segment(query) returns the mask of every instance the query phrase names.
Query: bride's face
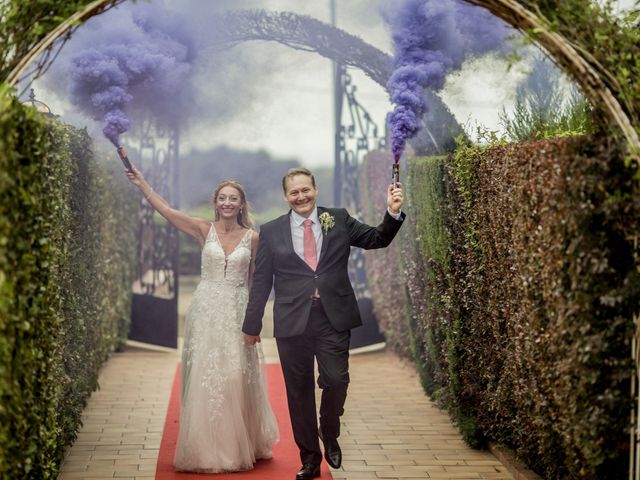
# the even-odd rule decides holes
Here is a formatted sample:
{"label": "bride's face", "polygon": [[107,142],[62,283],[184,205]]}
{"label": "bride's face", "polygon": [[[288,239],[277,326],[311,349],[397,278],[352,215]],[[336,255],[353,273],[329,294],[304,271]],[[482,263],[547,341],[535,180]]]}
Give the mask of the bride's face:
{"label": "bride's face", "polygon": [[215,207],[221,219],[235,219],[240,212],[243,205],[241,194],[237,189],[231,186],[226,186],[221,188],[215,200]]}

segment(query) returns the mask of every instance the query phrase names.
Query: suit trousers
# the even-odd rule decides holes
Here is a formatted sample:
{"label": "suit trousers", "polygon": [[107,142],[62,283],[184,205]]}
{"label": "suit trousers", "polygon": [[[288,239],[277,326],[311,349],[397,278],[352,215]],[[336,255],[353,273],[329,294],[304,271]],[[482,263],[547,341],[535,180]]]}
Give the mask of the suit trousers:
{"label": "suit trousers", "polygon": [[305,333],[297,336],[276,338],[277,345],[286,387],[287,397],[294,438],[299,449],[302,463],[320,464],[322,457],[319,445],[314,382],[314,358],[317,359],[319,373],[318,385],[322,390],[320,410],[320,428],[324,438],[337,438],[340,433],[340,416],[343,414],[349,380],[348,368],[350,331],[337,332],[330,323],[320,304],[311,308]]}

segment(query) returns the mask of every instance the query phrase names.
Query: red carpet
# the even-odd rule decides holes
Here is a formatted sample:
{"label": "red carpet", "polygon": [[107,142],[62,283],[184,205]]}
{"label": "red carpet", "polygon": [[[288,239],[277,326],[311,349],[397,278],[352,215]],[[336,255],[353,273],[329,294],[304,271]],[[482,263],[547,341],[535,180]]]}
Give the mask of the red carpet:
{"label": "red carpet", "polygon": [[[159,452],[156,475],[156,480],[191,480],[209,477],[216,480],[284,480],[293,479],[300,466],[299,452],[293,438],[286,398],[285,386],[280,366],[275,364],[268,364],[266,368],[268,390],[270,402],[279,424],[280,434],[280,440],[274,447],[272,460],[259,460],[252,471],[221,474],[207,474],[176,472],[172,464],[178,434],[180,399],[180,369],[178,364],[173,385]],[[326,465],[323,461],[322,468],[322,478],[328,479],[332,478]]]}

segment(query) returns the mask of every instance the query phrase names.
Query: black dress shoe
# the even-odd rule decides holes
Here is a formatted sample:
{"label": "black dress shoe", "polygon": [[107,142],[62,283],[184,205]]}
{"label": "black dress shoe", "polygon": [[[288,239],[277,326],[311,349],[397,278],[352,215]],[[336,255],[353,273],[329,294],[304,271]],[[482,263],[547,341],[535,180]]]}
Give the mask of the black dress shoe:
{"label": "black dress shoe", "polygon": [[320,477],[320,465],[316,465],[311,463],[305,463],[296,475],[296,480],[310,480],[314,478]]}
{"label": "black dress shoe", "polygon": [[331,467],[336,469],[340,468],[342,460],[342,455],[340,447],[336,438],[325,438],[321,435],[322,440],[324,445],[324,456],[327,462]]}

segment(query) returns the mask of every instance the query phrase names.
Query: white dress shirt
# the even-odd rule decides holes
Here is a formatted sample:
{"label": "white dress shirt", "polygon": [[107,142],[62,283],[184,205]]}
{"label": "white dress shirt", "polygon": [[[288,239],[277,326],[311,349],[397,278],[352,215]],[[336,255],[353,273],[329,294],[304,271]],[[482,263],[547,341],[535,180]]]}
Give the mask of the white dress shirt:
{"label": "white dress shirt", "polygon": [[[290,217],[290,222],[293,246],[295,253],[304,261],[304,227],[303,223],[306,219],[292,210]],[[316,207],[308,218],[314,222],[311,227],[316,241],[316,257],[319,264],[323,238],[321,226],[319,221],[317,207]]]}
{"label": "white dress shirt", "polygon": [[395,219],[395,220],[402,221],[402,213],[401,209],[397,214],[392,213],[391,209],[389,208],[388,207],[387,211],[391,217]]}

